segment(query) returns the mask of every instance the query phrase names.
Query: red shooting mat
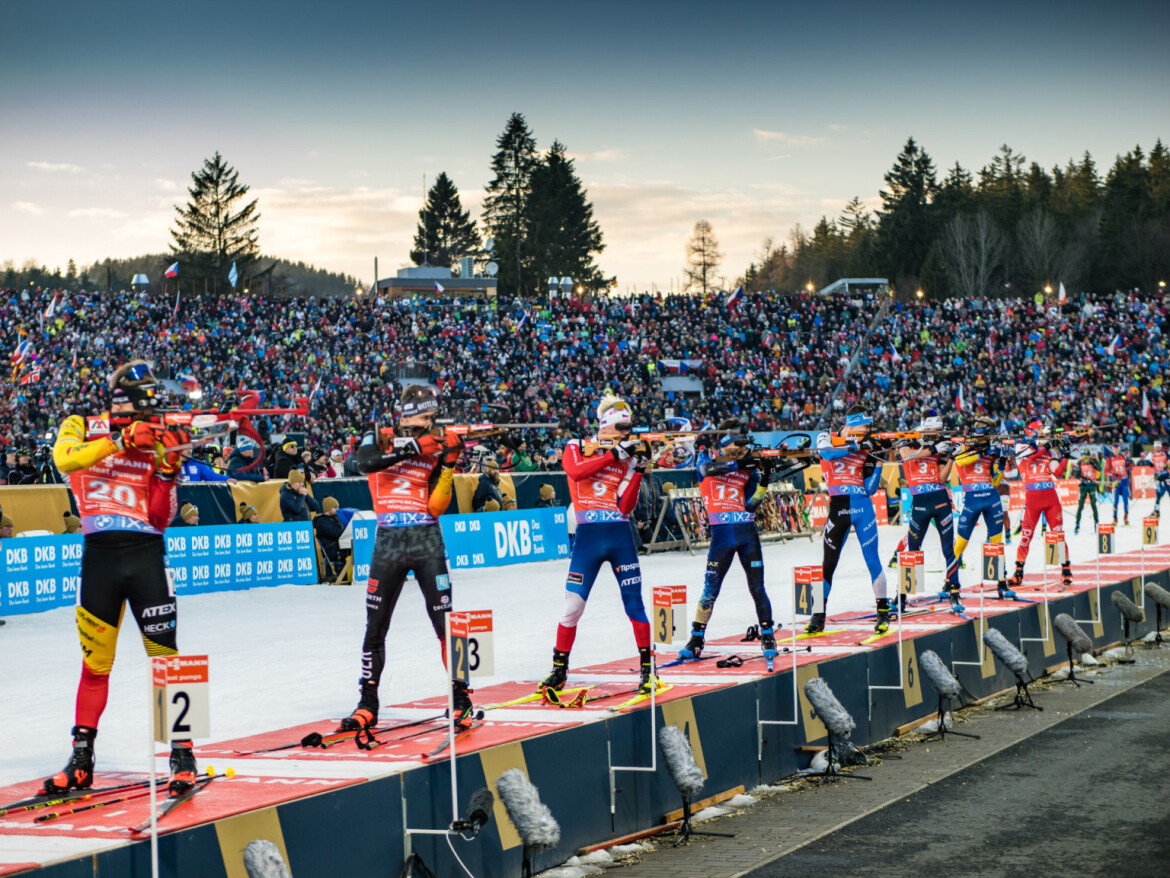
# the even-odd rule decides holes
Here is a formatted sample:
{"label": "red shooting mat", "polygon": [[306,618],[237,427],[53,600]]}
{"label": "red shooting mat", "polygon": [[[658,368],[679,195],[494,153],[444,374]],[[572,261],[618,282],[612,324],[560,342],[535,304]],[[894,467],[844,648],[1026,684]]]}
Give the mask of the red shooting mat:
{"label": "red shooting mat", "polygon": [[[616,660],[603,667],[613,666],[610,672],[628,674],[625,679],[596,683],[574,679],[577,673],[606,673],[593,670],[579,669],[572,670],[565,688],[577,688],[590,685],[588,696],[605,696],[589,701],[581,708],[563,708],[538,702],[515,706],[515,709],[529,709],[535,714],[543,713],[554,714],[558,721],[584,711],[606,711],[636,696],[637,677],[626,669],[637,666],[637,658]],[[536,682],[514,682],[479,689],[475,692],[477,704],[488,705],[529,694],[536,686]],[[734,679],[722,682],[700,683],[693,682],[673,684],[671,688],[656,695],[656,703],[668,702],[716,690],[734,684]],[[417,708],[437,708],[446,704],[442,697],[412,702],[399,706]],[[641,709],[650,704],[648,699],[622,711]],[[486,718],[490,724],[493,715],[489,712]],[[564,722],[557,722],[557,728],[564,727]],[[663,682],[670,684],[664,675]]]}

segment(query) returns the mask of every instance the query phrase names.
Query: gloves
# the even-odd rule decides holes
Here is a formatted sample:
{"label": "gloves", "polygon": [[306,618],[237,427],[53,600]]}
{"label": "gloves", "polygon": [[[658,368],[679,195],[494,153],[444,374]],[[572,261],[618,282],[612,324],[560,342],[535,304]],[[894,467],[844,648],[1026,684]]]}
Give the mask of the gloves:
{"label": "gloves", "polygon": [[867,437],[859,442],[857,445],[858,450],[870,453],[877,451],[878,445],[874,439]]}
{"label": "gloves", "polygon": [[936,442],[933,450],[939,455],[945,457],[949,457],[957,450],[955,445],[951,442],[947,440]]}
{"label": "gloves", "polygon": [[395,438],[393,442],[393,450],[400,454],[406,454],[410,456],[427,456],[436,455],[444,451],[444,444],[442,440],[435,436],[429,434],[418,438]]}
{"label": "gloves", "polygon": [[613,452],[616,460],[621,461],[629,460],[635,453],[644,448],[644,443],[639,439],[627,439],[613,445]]}
{"label": "gloves", "polygon": [[154,450],[156,442],[154,429],[145,421],[135,421],[123,428],[119,435],[119,439],[115,440],[123,448],[136,448],[140,450]]}
{"label": "gloves", "polygon": [[179,428],[172,428],[167,430],[162,434],[161,441],[164,447],[164,458],[161,470],[165,473],[174,473],[182,466],[182,452],[176,449],[180,446],[184,446],[190,443],[190,435],[185,431]]}
{"label": "gloves", "polygon": [[464,449],[464,443],[461,436],[449,431],[446,435],[446,443],[442,461],[443,468],[454,468],[458,463]]}

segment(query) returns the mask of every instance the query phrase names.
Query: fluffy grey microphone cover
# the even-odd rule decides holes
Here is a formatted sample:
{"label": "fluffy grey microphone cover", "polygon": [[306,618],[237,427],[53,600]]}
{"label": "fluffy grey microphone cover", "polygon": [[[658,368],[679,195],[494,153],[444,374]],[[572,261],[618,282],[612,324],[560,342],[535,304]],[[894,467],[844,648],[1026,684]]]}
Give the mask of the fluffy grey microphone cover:
{"label": "fluffy grey microphone cover", "polygon": [[1170,609],[1170,592],[1154,584],[1147,584],[1146,589],[1146,594],[1163,608]]}
{"label": "fluffy grey microphone cover", "polygon": [[683,732],[674,725],[663,725],[659,731],[659,745],[662,751],[669,771],[680,793],[689,797],[694,796],[702,790],[704,783],[701,770],[695,762],[689,742]]}
{"label": "fluffy grey microphone cover", "polygon": [[1027,671],[1028,665],[1026,657],[997,630],[988,628],[983,635],[983,641],[1001,663],[1013,673],[1021,675]]}
{"label": "fluffy grey microphone cover", "polygon": [[548,807],[541,802],[537,788],[530,782],[522,770],[514,768],[503,773],[497,781],[496,788],[508,816],[525,844],[534,848],[553,848],[560,842],[560,827]]}
{"label": "fluffy grey microphone cover", "polygon": [[1074,653],[1083,654],[1092,650],[1092,641],[1072,618],[1068,614],[1062,613],[1057,615],[1053,621],[1053,625],[1057,630],[1070,644]]}
{"label": "fluffy grey microphone cover", "polygon": [[1114,591],[1111,596],[1111,601],[1125,619],[1131,622],[1141,622],[1144,618],[1144,613],[1127,597],[1119,591]]}
{"label": "fluffy grey microphone cover", "polygon": [[961,688],[959,682],[947,669],[936,653],[930,650],[925,650],[919,658],[920,668],[929,680],[932,686],[940,695],[950,698],[956,697],[960,694]]}
{"label": "fluffy grey microphone cover", "polygon": [[247,875],[251,878],[290,878],[290,873],[277,847],[271,841],[263,840],[254,840],[247,845],[244,852],[244,864]]}
{"label": "fluffy grey microphone cover", "polygon": [[856,724],[850,715],[836,698],[827,683],[821,677],[812,677],[804,685],[804,691],[817,716],[831,733],[839,737],[848,737]]}

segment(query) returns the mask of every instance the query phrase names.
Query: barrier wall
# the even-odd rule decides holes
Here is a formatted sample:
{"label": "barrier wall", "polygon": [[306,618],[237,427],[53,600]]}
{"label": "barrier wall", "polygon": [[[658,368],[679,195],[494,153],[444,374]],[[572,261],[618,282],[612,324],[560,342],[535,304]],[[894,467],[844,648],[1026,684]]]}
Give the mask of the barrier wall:
{"label": "barrier wall", "polygon": [[[311,524],[303,522],[274,525],[172,528],[166,532],[167,564],[176,593],[182,595],[290,584],[314,584],[318,581],[314,539]],[[0,616],[38,612],[75,603],[79,585],[83,540],[80,534],[6,539],[0,548]]]}
{"label": "barrier wall", "polygon": [[[569,557],[569,541],[566,521],[567,511],[563,508],[543,508],[479,514],[441,516],[440,520],[449,568],[453,570],[494,566]],[[367,581],[377,522],[373,520],[353,520],[354,584],[363,584]]]}

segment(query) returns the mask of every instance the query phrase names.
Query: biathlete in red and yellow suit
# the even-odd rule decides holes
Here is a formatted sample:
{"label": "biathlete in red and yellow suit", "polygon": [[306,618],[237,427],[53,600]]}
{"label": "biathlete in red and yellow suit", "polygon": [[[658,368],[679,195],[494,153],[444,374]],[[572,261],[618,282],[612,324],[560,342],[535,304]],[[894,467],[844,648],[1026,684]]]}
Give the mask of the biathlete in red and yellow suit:
{"label": "biathlete in red and yellow suit", "polygon": [[[72,756],[63,770],[45,781],[45,792],[89,788],[93,783],[94,746],[99,720],[105,708],[119,629],[128,602],[149,656],[176,656],[177,601],[167,575],[163,532],[176,513],[175,482],[182,463],[181,448],[190,442],[188,435],[175,427],[165,431],[144,421],[158,404],[156,381],[147,362],[135,359],[117,368],[109,378],[110,413],[87,419],[74,415],[62,422],[54,448],[54,464],[66,476],[81,515],[83,550],[75,616],[84,661],[76,701]],[[189,739],[172,740],[170,791],[174,795],[194,785],[197,771]]]}
{"label": "biathlete in red and yellow suit", "polygon": [[[608,561],[618,582],[623,605],[631,623],[640,656],[641,692],[648,695],[656,683],[652,666],[649,622],[643,602],[639,559],[628,518],[636,504],[641,480],[650,456],[644,441],[629,438],[632,427],[629,404],[614,396],[604,396],[599,405],[597,441],[572,440],[566,446],[562,460],[578,525],[566,583],[564,614],[558,626],[552,671],[537,688],[553,701],[566,682],[569,657],[585,605],[602,564]],[[605,449],[598,444],[613,443]]]}
{"label": "biathlete in red and yellow suit", "polygon": [[[1021,537],[1017,552],[1015,571],[1010,581],[1012,588],[1020,587],[1023,579],[1024,565],[1035,529],[1042,514],[1052,530],[1063,530],[1063,513],[1055,485],[1056,473],[1066,472],[1066,446],[1058,439],[1043,439],[1049,430],[1037,419],[1026,424],[1024,441],[1016,444],[1015,451],[1017,464],[1026,487],[1026,504],[1021,529]],[[1062,566],[1062,581],[1066,587],[1072,583],[1071,563],[1066,542],[1064,542],[1065,560]]]}
{"label": "biathlete in red and yellow suit", "polygon": [[[422,591],[432,625],[440,643],[443,660],[446,665],[445,615],[452,610],[453,598],[439,518],[451,501],[454,470],[464,447],[461,438],[449,431],[445,439],[432,434],[439,407],[438,394],[428,386],[412,385],[404,388],[396,434],[383,445],[376,442],[361,446],[356,453],[359,469],[367,475],[378,523],[367,585],[367,622],[362,651],[359,706],[340,724],[343,730],[356,731],[376,724],[379,708],[378,690],[385,663],[385,644],[391,618],[408,574],[412,571]],[[473,709],[466,684],[457,680],[452,683],[456,723],[469,723]]]}

